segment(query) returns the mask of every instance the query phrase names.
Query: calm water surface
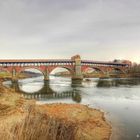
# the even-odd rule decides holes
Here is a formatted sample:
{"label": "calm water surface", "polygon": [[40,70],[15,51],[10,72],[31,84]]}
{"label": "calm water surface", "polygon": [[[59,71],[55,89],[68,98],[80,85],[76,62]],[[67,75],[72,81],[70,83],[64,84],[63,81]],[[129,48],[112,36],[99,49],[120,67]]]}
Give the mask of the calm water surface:
{"label": "calm water surface", "polygon": [[43,77],[34,78],[30,78],[17,81],[19,82],[13,84],[7,81],[4,84],[13,88],[21,94],[26,98],[31,99],[37,99],[39,103],[43,104],[46,103],[78,103],[88,105],[91,107],[100,109],[106,112],[106,116],[113,126],[114,134],[112,140],[140,140],[140,79],[90,79],[90,81],[85,80],[81,83],[72,83],[70,78],[54,77],[52,75],[50,82],[43,82]]}

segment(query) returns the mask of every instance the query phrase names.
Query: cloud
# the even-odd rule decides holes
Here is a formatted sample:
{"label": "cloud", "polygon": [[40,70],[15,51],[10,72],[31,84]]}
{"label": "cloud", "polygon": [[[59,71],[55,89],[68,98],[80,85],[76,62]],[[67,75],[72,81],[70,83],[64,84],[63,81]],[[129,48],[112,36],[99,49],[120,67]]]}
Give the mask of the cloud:
{"label": "cloud", "polygon": [[[140,34],[140,1],[138,0],[94,0],[53,0],[9,0],[2,0],[0,3],[0,47],[1,51],[0,54],[0,58],[57,58],[67,58],[77,53],[81,54],[83,58],[88,59],[92,59],[109,60],[121,57],[123,59],[131,59],[134,61],[140,61],[137,56],[140,52],[140,40],[139,42]],[[131,53],[133,50],[133,54]]]}

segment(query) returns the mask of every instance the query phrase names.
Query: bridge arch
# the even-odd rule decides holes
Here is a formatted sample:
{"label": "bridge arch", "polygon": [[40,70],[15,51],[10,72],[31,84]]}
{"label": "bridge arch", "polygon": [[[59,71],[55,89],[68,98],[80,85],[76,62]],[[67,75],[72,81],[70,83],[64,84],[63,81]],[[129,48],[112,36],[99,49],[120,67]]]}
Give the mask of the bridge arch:
{"label": "bridge arch", "polygon": [[111,72],[113,72],[119,74],[125,74],[126,72],[122,69],[117,67],[113,67]]}
{"label": "bridge arch", "polygon": [[37,70],[35,71],[41,73],[44,79],[45,79],[45,71],[43,70],[39,67],[36,67],[32,66],[34,67],[28,66],[30,67],[23,67],[17,71],[17,77],[20,77],[20,74],[25,71],[28,70],[32,71],[33,70]]}
{"label": "bridge arch", "polygon": [[89,67],[86,67],[82,69],[82,73],[86,72],[88,69],[91,69],[102,73],[103,75],[105,73],[101,68],[92,66],[87,66]]}
{"label": "bridge arch", "polygon": [[74,75],[74,70],[72,68],[64,66],[57,66],[52,68],[51,67],[51,71],[50,69],[49,72],[50,74],[57,69],[63,69],[68,71],[71,75],[71,76]]}
{"label": "bridge arch", "polygon": [[93,69],[102,73],[103,75],[104,73],[104,72],[101,68],[97,67],[90,67]]}

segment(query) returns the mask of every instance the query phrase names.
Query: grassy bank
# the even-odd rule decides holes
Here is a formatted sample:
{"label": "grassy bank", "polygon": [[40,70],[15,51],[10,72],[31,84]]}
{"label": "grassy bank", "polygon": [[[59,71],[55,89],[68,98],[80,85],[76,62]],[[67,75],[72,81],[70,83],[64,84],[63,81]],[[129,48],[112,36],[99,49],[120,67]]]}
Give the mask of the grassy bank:
{"label": "grassy bank", "polygon": [[86,106],[78,104],[56,104],[40,105],[36,105],[35,100],[26,100],[17,93],[15,93],[10,89],[0,86],[0,136],[1,140],[105,140],[109,140],[111,133],[111,127],[106,121],[103,113],[98,110],[90,108]]}

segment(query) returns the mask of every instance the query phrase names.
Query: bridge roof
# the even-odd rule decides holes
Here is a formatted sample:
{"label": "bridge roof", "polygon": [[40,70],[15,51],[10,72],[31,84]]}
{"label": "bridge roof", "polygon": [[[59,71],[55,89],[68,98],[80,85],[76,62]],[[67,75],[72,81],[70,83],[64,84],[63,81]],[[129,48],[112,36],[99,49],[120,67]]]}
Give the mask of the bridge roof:
{"label": "bridge roof", "polygon": [[124,63],[122,62],[123,63],[119,62],[121,63],[117,62],[105,61],[100,61],[86,60],[82,60],[83,63],[90,63],[99,64],[103,64],[116,65],[126,65],[128,63]]}
{"label": "bridge roof", "polygon": [[[54,62],[58,63],[61,62],[59,63],[63,62],[61,63],[66,62],[66,63],[69,62],[75,62],[73,60],[69,59],[0,59],[0,63],[42,63],[49,62],[47,63],[51,62],[49,63]],[[115,65],[125,65],[128,63],[122,63],[107,61],[100,61],[86,60],[81,60],[82,63],[98,64],[102,64]]]}
{"label": "bridge roof", "polygon": [[14,62],[12,63],[16,62],[20,62],[18,63],[23,62],[28,62],[26,63],[31,62],[31,63],[34,62],[32,63],[39,62],[56,62],[63,61],[61,62],[66,61],[73,61],[70,59],[0,59],[0,62],[4,62],[8,63],[9,62]]}

